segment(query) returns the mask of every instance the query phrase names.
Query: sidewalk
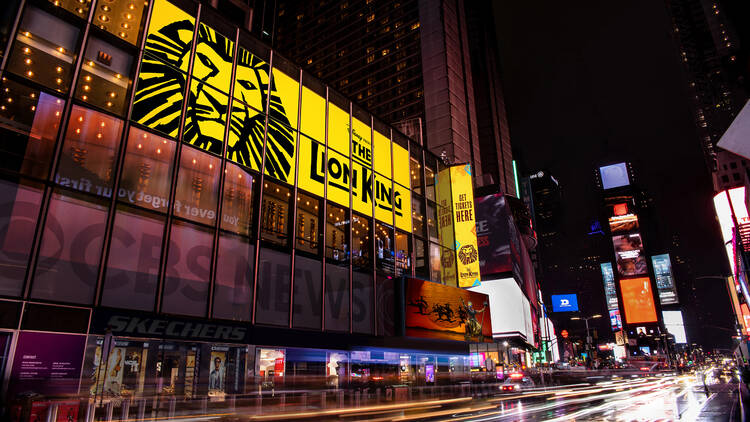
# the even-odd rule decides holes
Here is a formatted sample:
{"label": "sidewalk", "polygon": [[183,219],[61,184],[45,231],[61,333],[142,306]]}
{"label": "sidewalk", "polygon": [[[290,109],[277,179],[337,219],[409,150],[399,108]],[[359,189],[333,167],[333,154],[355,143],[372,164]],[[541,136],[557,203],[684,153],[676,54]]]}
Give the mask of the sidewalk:
{"label": "sidewalk", "polygon": [[711,422],[715,421],[720,422],[739,422],[741,419],[739,396],[735,384],[719,384],[710,386],[709,390],[711,394],[708,400],[699,414],[696,421]]}

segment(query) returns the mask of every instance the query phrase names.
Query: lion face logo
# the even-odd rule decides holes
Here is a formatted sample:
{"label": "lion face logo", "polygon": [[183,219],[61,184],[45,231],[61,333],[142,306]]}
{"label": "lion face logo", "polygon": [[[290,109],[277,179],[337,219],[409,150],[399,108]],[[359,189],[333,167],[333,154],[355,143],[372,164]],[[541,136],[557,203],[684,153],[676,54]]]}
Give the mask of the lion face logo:
{"label": "lion face logo", "polygon": [[476,249],[473,245],[465,245],[460,248],[458,253],[458,257],[462,264],[467,265],[474,262],[478,260],[478,253]]}
{"label": "lion face logo", "polygon": [[224,149],[226,124],[229,117],[226,158],[260,172],[262,164],[263,138],[266,121],[265,110],[269,116],[266,149],[266,174],[287,182],[293,166],[296,142],[287,113],[271,79],[269,64],[242,47],[238,48],[234,81],[234,102],[230,112],[228,93],[232,82],[232,71],[235,49],[235,42],[202,23],[198,26],[190,87],[186,90],[188,70],[195,26],[195,19],[163,0],[153,6],[162,15],[172,16],[170,21],[159,20],[152,23],[147,36],[144,56],[136,90],[132,116],[134,121],[173,137],[177,137],[184,96],[187,92],[183,141],[206,151],[220,155]]}
{"label": "lion face logo", "polygon": [[448,268],[453,266],[454,264],[454,253],[452,250],[448,249],[444,249],[442,254],[441,257],[441,262],[444,268]]}

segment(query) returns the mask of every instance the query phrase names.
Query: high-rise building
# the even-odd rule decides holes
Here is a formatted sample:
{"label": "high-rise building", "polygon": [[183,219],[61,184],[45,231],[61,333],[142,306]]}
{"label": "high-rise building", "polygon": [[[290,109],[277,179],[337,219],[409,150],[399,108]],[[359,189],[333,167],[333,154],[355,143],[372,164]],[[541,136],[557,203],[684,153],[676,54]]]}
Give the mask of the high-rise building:
{"label": "high-rise building", "polygon": [[741,7],[740,2],[729,2],[721,0],[667,0],[666,4],[672,19],[672,34],[679,50],[678,54],[686,72],[688,88],[691,94],[694,117],[705,155],[706,161],[713,174],[714,188],[717,192],[732,187],[743,186],[746,176],[745,171],[735,171],[738,164],[742,167],[750,166],[750,162],[727,151],[721,151],[715,146],[721,136],[744,105],[748,97],[748,64],[749,40],[743,19],[747,16],[747,5]]}
{"label": "high-rise building", "polygon": [[336,0],[317,2],[300,2],[279,0],[277,4],[272,44],[317,77],[330,81],[333,86],[449,162],[467,162],[473,165],[475,185],[499,184],[504,192],[517,195],[513,174],[509,135],[504,103],[498,75],[499,67],[491,6],[483,2],[406,0],[398,2],[379,0]]}

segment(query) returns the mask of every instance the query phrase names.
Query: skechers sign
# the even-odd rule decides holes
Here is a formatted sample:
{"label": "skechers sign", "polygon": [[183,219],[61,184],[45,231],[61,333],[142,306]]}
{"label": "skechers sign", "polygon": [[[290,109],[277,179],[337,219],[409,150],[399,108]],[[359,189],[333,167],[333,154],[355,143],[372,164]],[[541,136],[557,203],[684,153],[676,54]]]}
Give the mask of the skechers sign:
{"label": "skechers sign", "polygon": [[551,297],[553,305],[553,312],[571,312],[579,310],[577,300],[577,294],[566,294],[564,295],[552,295]]}

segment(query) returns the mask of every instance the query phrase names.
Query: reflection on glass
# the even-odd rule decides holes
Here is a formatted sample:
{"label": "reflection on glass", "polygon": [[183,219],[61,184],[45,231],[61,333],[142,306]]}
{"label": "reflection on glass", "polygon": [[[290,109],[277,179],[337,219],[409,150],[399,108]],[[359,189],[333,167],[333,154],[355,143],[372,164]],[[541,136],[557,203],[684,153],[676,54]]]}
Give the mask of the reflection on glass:
{"label": "reflection on glass", "polygon": [[411,275],[411,249],[408,234],[400,231],[396,231],[395,240],[395,276]]}
{"label": "reflection on glass", "polygon": [[39,186],[14,183],[0,179],[0,295],[7,296],[19,296],[22,290],[40,207],[42,196],[42,192]]}
{"label": "reflection on glass", "polygon": [[428,234],[429,239],[433,241],[439,241],[439,235],[437,227],[437,219],[436,210],[434,205],[428,203],[426,207],[426,214]]}
{"label": "reflection on glass", "polygon": [[325,289],[325,330],[345,331],[349,331],[349,312],[350,308],[349,291],[349,271],[347,267],[342,267],[328,263],[326,264]]}
{"label": "reflection on glass", "polygon": [[289,320],[289,311],[291,271],[290,255],[285,253],[261,247],[258,263],[258,272],[257,293],[255,319],[256,323],[284,326],[288,326]]}
{"label": "reflection on glass", "polygon": [[133,60],[133,56],[110,44],[97,38],[93,37],[89,39],[87,47],[84,52],[84,60],[75,93],[76,98],[116,114],[122,115],[126,112],[127,95],[131,82],[130,78]]}
{"label": "reflection on glass", "polygon": [[415,238],[415,276],[423,278],[428,278],[429,274],[429,270],[427,258],[426,253],[426,242],[420,239]]}
{"label": "reflection on glass", "polygon": [[292,322],[294,328],[301,328],[320,329],[321,325],[322,299],[322,271],[321,262],[316,259],[311,259],[298,254],[295,258],[293,304],[293,318]]}
{"label": "reflection on glass", "polygon": [[24,14],[24,18],[19,27],[16,37],[16,41],[7,65],[7,70],[34,81],[42,85],[60,92],[67,92],[71,82],[73,66],[76,56],[79,33],[79,29],[48,13],[34,7],[28,7]]}
{"label": "reflection on glass", "polygon": [[162,312],[195,316],[205,316],[209,282],[213,235],[210,231],[195,225],[175,220],[172,226],[170,239],[165,282],[163,295]]}
{"label": "reflection on glass", "polygon": [[367,273],[353,272],[352,279],[352,328],[354,332],[366,334],[373,334],[374,328],[374,315],[373,280],[371,273]]}
{"label": "reflection on glass", "polygon": [[216,207],[218,199],[219,185],[220,159],[197,150],[183,145],[180,160],[180,168],[177,183],[174,208],[175,215],[197,222],[212,225],[216,216]]}
{"label": "reflection on glass", "polygon": [[316,198],[300,193],[297,198],[297,210],[296,227],[295,231],[296,235],[296,248],[309,253],[318,254],[320,249],[320,237],[322,233],[319,216],[320,212],[320,201]]}
{"label": "reflection on glass", "polygon": [[326,258],[339,265],[348,265],[349,251],[349,223],[347,210],[329,203],[327,208],[328,212],[326,224]]}
{"label": "reflection on glass", "polygon": [[72,13],[78,17],[84,19],[86,19],[91,6],[92,0],[47,0],[55,6],[59,7]]}
{"label": "reflection on glass", "polygon": [[376,222],[375,231],[376,253],[376,269],[391,275],[394,270],[393,230],[394,229],[390,226]]}
{"label": "reflection on glass", "polygon": [[164,220],[151,214],[122,206],[118,210],[115,218],[112,238],[110,247],[102,297],[102,305],[137,310],[152,311],[155,302],[164,227]]}
{"label": "reflection on glass", "polygon": [[63,108],[65,104],[63,100],[11,81],[4,77],[0,86],[0,132],[2,136],[0,143],[0,167],[32,177],[47,179],[50,163],[53,154],[56,137],[59,129]]}
{"label": "reflection on glass", "polygon": [[418,159],[412,156],[410,159],[410,173],[412,190],[413,192],[422,195],[422,167]]}
{"label": "reflection on glass", "polygon": [[217,256],[213,317],[241,321],[249,321],[251,317],[253,298],[254,245],[246,238],[222,232],[219,242],[219,248]]}
{"label": "reflection on glass", "polygon": [[435,201],[436,197],[435,190],[435,171],[427,165],[425,168],[425,176],[426,188],[425,195],[428,200]]}
{"label": "reflection on glass", "polygon": [[352,262],[355,270],[372,271],[372,256],[371,252],[372,248],[371,233],[372,221],[368,218],[354,214],[352,228]]}
{"label": "reflection on glass", "polygon": [[430,243],[429,253],[430,271],[430,280],[437,282],[441,282],[441,249],[439,245],[435,243]]}
{"label": "reflection on glass", "polygon": [[115,161],[123,124],[121,120],[109,116],[80,106],[74,106],[67,129],[55,180],[59,185],[105,197],[112,197],[111,186],[113,181]]}
{"label": "reflection on glass", "polygon": [[254,219],[254,202],[256,182],[256,178],[237,165],[227,162],[225,170],[225,176],[222,212],[221,228],[244,236],[250,236]]}
{"label": "reflection on glass", "polygon": [[264,182],[263,199],[261,209],[261,239],[282,246],[287,246],[289,237],[289,226],[290,198],[291,194],[290,189],[284,186],[269,182]]}
{"label": "reflection on glass", "polygon": [[39,299],[86,304],[91,303],[95,289],[107,211],[107,206],[86,201],[59,193],[53,193],[43,231],[38,261],[32,286],[32,297]]}
{"label": "reflection on glass", "polygon": [[[144,13],[148,4],[147,0],[107,0],[98,2],[92,23],[102,29],[124,40],[133,45],[137,45],[142,27]],[[75,0],[76,3],[81,0]]]}
{"label": "reflection on glass", "polygon": [[412,195],[412,230],[413,234],[424,237],[425,236],[424,227],[424,213],[423,202],[421,198]]}
{"label": "reflection on glass", "polygon": [[175,142],[135,127],[131,126],[129,133],[118,197],[120,201],[165,213],[168,208],[169,188],[170,188],[174,154],[176,146]]}

